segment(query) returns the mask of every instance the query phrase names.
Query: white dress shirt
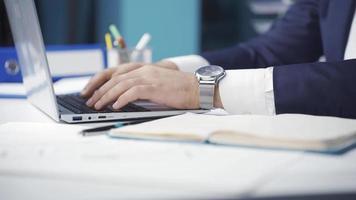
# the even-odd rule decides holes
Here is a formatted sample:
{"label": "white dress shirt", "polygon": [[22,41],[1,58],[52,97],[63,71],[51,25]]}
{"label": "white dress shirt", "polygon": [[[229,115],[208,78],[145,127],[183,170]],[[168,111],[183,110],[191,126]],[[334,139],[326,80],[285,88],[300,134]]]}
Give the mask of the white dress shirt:
{"label": "white dress shirt", "polygon": [[351,59],[355,59],[356,57],[356,11],[355,9],[353,20],[351,26],[348,40],[345,51],[344,58],[346,60]]}
{"label": "white dress shirt", "polygon": [[[226,75],[219,83],[219,88],[221,100],[225,110],[231,114],[254,114],[275,115],[275,109],[273,87],[273,67],[267,67],[269,68],[253,69],[227,70]],[[194,73],[199,67],[209,65],[208,61],[202,57],[197,55],[187,55],[189,56],[184,56],[169,58],[166,59],[176,64],[181,71]],[[356,11],[355,13],[349,35],[348,41],[345,52],[344,58],[349,59],[356,58]]]}

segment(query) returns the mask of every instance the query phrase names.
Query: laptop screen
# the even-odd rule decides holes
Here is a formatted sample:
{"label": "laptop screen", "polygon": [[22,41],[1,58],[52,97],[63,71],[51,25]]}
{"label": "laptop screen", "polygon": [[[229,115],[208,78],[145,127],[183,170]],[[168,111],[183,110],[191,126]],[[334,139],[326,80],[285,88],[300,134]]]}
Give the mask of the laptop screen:
{"label": "laptop screen", "polygon": [[15,45],[23,78],[23,83],[25,87],[29,101],[44,112],[57,121],[59,120],[59,116],[52,83],[45,51],[43,40],[35,6],[33,0],[4,0]]}

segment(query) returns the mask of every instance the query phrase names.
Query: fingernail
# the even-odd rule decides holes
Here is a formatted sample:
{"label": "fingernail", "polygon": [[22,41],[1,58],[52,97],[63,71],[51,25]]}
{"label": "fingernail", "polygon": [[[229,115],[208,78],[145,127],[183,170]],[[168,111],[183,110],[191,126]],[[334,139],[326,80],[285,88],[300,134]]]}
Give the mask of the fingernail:
{"label": "fingernail", "polygon": [[94,105],[95,109],[99,110],[100,108],[101,110],[101,105],[102,107],[101,102],[102,101],[98,101],[95,105],[95,107]]}
{"label": "fingernail", "polygon": [[115,109],[118,109],[119,108],[119,104],[120,103],[116,102],[111,106]]}
{"label": "fingernail", "polygon": [[91,106],[92,104],[93,98],[90,98],[86,103],[87,106]]}
{"label": "fingernail", "polygon": [[87,88],[84,88],[81,92],[82,96],[83,95],[87,92]]}

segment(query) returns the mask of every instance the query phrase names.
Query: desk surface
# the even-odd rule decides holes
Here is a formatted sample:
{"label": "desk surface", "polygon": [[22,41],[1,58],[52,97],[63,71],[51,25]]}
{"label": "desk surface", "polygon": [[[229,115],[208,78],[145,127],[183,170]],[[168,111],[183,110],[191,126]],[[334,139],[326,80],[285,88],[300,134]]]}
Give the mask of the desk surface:
{"label": "desk surface", "polygon": [[[202,198],[263,198],[273,196],[346,193],[356,193],[356,149],[341,155],[332,155],[285,151],[232,147],[204,144],[164,142],[122,139],[111,139],[106,136],[95,136],[73,140],[65,140],[63,135],[57,134],[55,139],[39,145],[35,148],[27,143],[19,142],[15,138],[13,143],[0,146],[0,199],[75,199],[158,198],[164,199],[171,198],[179,199]],[[45,115],[33,107],[25,99],[0,99],[0,124],[8,122],[38,122],[55,123]]]}

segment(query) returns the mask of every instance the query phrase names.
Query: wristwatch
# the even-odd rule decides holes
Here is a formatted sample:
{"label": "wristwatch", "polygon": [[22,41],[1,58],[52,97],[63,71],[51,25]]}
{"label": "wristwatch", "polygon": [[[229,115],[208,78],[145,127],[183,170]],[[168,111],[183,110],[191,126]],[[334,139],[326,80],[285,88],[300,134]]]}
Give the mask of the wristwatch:
{"label": "wristwatch", "polygon": [[226,75],[225,71],[222,67],[215,65],[208,65],[210,66],[205,66],[198,69],[195,73],[196,76],[199,82],[200,103],[200,108],[205,109],[212,109],[214,106],[214,95],[216,86],[221,79]]}

